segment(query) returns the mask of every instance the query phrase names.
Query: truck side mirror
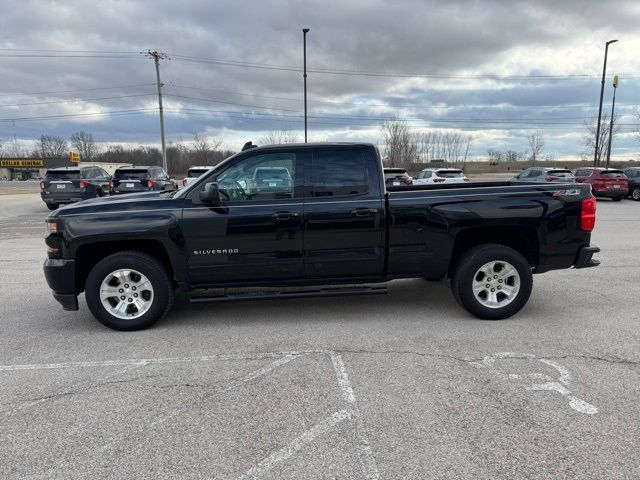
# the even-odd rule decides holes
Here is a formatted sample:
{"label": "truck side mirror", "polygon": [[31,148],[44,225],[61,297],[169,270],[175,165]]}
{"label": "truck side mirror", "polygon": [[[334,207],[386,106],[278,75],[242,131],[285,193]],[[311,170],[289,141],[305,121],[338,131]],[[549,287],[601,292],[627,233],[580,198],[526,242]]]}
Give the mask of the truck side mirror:
{"label": "truck side mirror", "polygon": [[212,204],[220,202],[220,197],[219,188],[217,182],[210,182],[205,184],[204,188],[199,194],[200,201],[206,204]]}

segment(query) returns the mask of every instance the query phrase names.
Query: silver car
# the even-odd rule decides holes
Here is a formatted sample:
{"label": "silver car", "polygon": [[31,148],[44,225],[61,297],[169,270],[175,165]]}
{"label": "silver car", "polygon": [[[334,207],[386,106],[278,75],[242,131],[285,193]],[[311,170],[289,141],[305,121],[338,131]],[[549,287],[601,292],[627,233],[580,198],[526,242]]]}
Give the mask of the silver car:
{"label": "silver car", "polygon": [[575,178],[572,172],[567,169],[563,169],[547,167],[532,167],[527,169],[526,169],[512,179],[513,181],[522,182],[552,182],[571,183],[575,183]]}

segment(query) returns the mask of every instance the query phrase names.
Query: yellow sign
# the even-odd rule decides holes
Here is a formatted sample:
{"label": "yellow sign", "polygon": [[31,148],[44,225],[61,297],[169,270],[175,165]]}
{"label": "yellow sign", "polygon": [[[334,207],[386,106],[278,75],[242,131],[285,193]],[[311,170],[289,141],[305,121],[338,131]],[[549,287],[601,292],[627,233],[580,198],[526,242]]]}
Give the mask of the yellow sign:
{"label": "yellow sign", "polygon": [[11,160],[0,160],[0,167],[44,167],[44,160],[22,159],[13,159]]}
{"label": "yellow sign", "polygon": [[80,161],[80,154],[77,152],[70,152],[70,161],[72,162],[79,163]]}

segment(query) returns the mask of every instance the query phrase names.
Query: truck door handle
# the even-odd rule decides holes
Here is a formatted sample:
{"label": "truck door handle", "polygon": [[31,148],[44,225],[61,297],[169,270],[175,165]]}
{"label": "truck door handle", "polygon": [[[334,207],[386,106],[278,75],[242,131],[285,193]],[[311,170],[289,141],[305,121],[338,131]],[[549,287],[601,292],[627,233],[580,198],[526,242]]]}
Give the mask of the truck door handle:
{"label": "truck door handle", "polygon": [[370,216],[371,215],[377,213],[377,209],[365,208],[357,208],[353,210],[351,210],[351,214],[358,217]]}
{"label": "truck door handle", "polygon": [[279,212],[272,215],[273,220],[278,222],[283,221],[287,221],[298,217],[299,215],[298,213],[286,212]]}

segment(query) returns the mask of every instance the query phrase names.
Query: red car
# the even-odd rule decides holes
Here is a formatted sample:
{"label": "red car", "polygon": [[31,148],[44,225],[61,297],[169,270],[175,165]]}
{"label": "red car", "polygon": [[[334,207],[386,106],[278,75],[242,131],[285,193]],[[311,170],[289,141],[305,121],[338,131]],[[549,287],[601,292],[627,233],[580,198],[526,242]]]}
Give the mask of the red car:
{"label": "red car", "polygon": [[591,183],[593,195],[597,197],[608,197],[615,201],[619,201],[628,195],[629,187],[628,179],[622,170],[610,168],[581,168],[576,170],[575,175],[575,181],[579,183]]}

